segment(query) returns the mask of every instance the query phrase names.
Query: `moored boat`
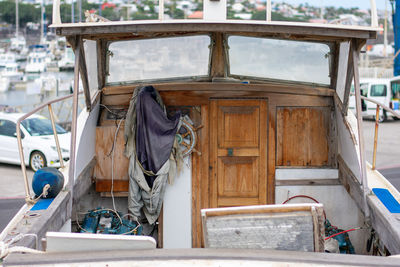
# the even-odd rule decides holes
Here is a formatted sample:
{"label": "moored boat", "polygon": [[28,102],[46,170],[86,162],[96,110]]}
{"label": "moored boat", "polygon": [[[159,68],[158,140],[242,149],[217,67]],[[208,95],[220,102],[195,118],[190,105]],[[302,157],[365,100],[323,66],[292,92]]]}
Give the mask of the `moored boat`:
{"label": "moored boat", "polygon": [[[76,106],[73,115],[69,164],[61,169],[67,183],[50,204],[37,210],[32,204],[25,205],[2,233],[0,237],[7,244],[44,250],[43,245],[36,241],[46,237],[46,252],[42,255],[28,256],[12,254],[5,259],[5,264],[68,264],[92,263],[147,264],[150,258],[153,264],[218,264],[228,266],[244,263],[299,264],[395,265],[398,259],[390,257],[374,257],[366,255],[400,255],[399,192],[377,171],[366,162],[362,129],[361,98],[357,64],[360,51],[368,39],[375,38],[379,28],[266,21],[225,21],[226,6],[224,2],[204,1],[204,20],[176,21],[129,21],[62,24],[55,11],[52,26],[59,35],[66,37],[75,53],[74,102],[77,106],[79,79],[81,75],[86,107],[78,117]],[[357,116],[347,111],[352,80],[355,85]],[[185,248],[189,250],[155,250],[156,245],[160,248]],[[26,199],[30,204],[32,198],[26,182]],[[125,249],[144,249],[127,256]],[[267,239],[261,230],[273,230]],[[325,249],[337,254],[321,254]],[[243,243],[243,232],[249,233]],[[372,26],[378,25],[373,15]],[[319,204],[303,204],[309,201]],[[273,250],[296,250],[284,252]]]}

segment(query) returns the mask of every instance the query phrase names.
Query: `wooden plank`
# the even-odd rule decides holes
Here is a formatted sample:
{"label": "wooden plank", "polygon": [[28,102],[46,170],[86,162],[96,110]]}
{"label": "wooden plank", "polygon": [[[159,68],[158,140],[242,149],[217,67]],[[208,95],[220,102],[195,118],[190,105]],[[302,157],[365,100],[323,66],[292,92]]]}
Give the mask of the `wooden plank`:
{"label": "wooden plank", "polygon": [[277,138],[276,161],[278,166],[329,166],[329,155],[328,157],[329,142],[328,138],[329,134],[329,120],[327,117],[329,114],[329,109],[323,108],[311,108],[306,107],[302,108],[278,108],[277,113]]}
{"label": "wooden plank", "polygon": [[214,77],[226,77],[225,64],[225,55],[223,41],[224,43],[224,36],[222,32],[218,32],[213,34],[213,38],[215,42],[212,47],[211,56],[211,76]]}
{"label": "wooden plank", "polygon": [[267,204],[275,204],[275,165],[276,154],[275,150],[277,145],[276,142],[276,106],[270,101],[268,101],[268,141],[267,154],[268,152],[267,161]]}
{"label": "wooden plank", "polygon": [[259,186],[259,204],[268,204],[267,199],[268,191],[267,193],[268,185],[268,180],[267,182],[268,176],[268,167],[267,158],[268,160],[267,151],[267,144],[268,140],[267,135],[267,119],[268,113],[267,100],[261,100],[260,103],[260,111],[261,109],[260,116],[260,139],[259,144],[260,142],[259,152],[260,156]]}
{"label": "wooden plank", "polygon": [[106,70],[106,51],[105,47],[106,45],[105,41],[101,40],[98,40],[97,43],[97,58],[98,78],[98,83],[99,89],[104,87],[105,85],[105,80],[106,74],[105,76]]}
{"label": "wooden plank", "polygon": [[124,128],[121,124],[117,137],[115,146],[113,146],[115,134],[118,126],[113,125],[115,126],[99,127],[96,128],[96,147],[95,149],[97,162],[96,163],[94,175],[96,179],[102,180],[103,179],[112,179],[112,153],[114,149],[114,180],[123,180],[128,181],[129,177],[128,173],[129,161],[127,157],[125,157],[124,153],[125,143],[123,135]]}
{"label": "wooden plank", "polygon": [[[173,83],[165,83],[161,84],[155,83],[151,84],[160,92],[167,91],[214,91],[218,90],[225,91],[254,91],[274,93],[281,93],[317,96],[333,96],[335,90],[329,88],[319,87],[315,87],[303,85],[266,82],[261,84],[247,84],[227,82],[220,83],[212,82],[200,82],[180,83],[177,82]],[[142,86],[142,84],[133,84],[131,85],[109,86],[103,88],[102,91],[103,95],[107,95],[132,94],[134,90],[137,86]]]}
{"label": "wooden plank", "polygon": [[[269,98],[269,102],[274,103],[279,106],[332,106],[333,102],[332,97],[322,97],[306,95],[299,95],[283,93],[275,93],[259,91],[249,91],[221,90],[177,91],[174,90],[170,91],[160,91],[160,94],[166,106],[175,106],[190,105],[188,106],[204,105],[208,104],[209,99],[214,99],[230,98],[234,99],[247,98]],[[131,94],[123,94],[119,95],[103,95],[102,104],[109,106],[116,106],[116,105],[128,107]]]}
{"label": "wooden plank", "polygon": [[345,83],[345,87],[343,103],[343,107],[342,111],[344,115],[347,115],[349,101],[350,95],[350,91],[353,80],[354,75],[354,71],[353,64],[354,64],[353,59],[353,49],[354,49],[353,45],[350,45],[349,50],[348,60],[346,78]]}
{"label": "wooden plank", "polygon": [[104,180],[106,179],[96,179],[96,192],[110,192],[111,190],[112,184],[113,182],[113,192],[128,192],[129,188],[129,181],[125,180],[116,180],[112,181],[111,179]]}
{"label": "wooden plank", "polygon": [[134,39],[135,35],[146,34],[151,36],[157,33],[167,33],[171,35],[175,33],[181,34],[187,32],[193,34],[197,32],[202,34],[212,32],[224,32],[225,34],[246,33],[276,36],[280,34],[286,38],[290,37],[304,38],[310,40],[329,39],[336,40],[346,38],[353,38],[370,39],[376,37],[377,32],[370,28],[359,28],[338,26],[336,25],[321,26],[317,24],[282,22],[272,22],[268,23],[259,22],[255,23],[249,22],[235,22],[215,23],[203,21],[179,23],[167,22],[162,23],[158,21],[140,22],[126,22],[114,21],[116,22],[75,24],[63,24],[60,26],[54,26],[58,35],[66,36],[83,35],[91,36],[91,38],[102,37],[106,34],[109,34],[115,38],[130,36]]}
{"label": "wooden plank", "polygon": [[210,180],[209,186],[210,198],[210,207],[218,207],[218,203],[217,198],[218,200],[217,189],[218,184],[217,182],[218,168],[217,159],[218,137],[217,133],[218,125],[218,108],[217,101],[210,101],[210,117],[209,121],[210,127],[210,137],[209,135],[210,143],[210,148],[209,146],[210,154]]}
{"label": "wooden plank", "polygon": [[341,185],[341,181],[340,183],[339,179],[303,179],[301,180],[277,180],[275,183],[276,186],[280,186],[297,185],[325,185],[323,186],[332,185]]}
{"label": "wooden plank", "polygon": [[202,214],[203,214],[207,217],[219,216],[236,215],[246,214],[251,213],[251,214],[272,213],[283,213],[287,212],[306,211],[311,211],[311,207],[314,205],[322,206],[322,204],[306,203],[299,204],[286,204],[268,205],[248,206],[243,207],[221,208],[215,208],[202,210]]}

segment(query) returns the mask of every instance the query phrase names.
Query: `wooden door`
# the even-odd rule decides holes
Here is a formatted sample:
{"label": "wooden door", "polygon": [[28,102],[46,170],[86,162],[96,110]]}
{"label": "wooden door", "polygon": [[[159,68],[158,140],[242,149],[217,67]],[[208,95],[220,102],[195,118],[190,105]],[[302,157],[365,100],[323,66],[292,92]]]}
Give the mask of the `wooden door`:
{"label": "wooden door", "polygon": [[210,191],[211,197],[210,201],[211,207],[222,207],[266,204],[267,195],[267,158],[266,154],[267,134],[267,105],[266,100],[211,100],[210,125],[210,160],[211,172]]}

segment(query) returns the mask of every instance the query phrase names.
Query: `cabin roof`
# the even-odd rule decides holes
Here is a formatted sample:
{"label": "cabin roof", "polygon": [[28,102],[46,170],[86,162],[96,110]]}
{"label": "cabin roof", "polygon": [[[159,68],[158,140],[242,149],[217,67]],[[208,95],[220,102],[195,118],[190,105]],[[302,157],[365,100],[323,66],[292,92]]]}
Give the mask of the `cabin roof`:
{"label": "cabin roof", "polygon": [[121,21],[99,22],[63,23],[49,26],[55,29],[58,35],[67,36],[83,35],[89,38],[99,39],[104,38],[132,38],[137,35],[164,34],[180,34],[206,32],[204,33],[214,32],[254,34],[263,34],[290,38],[290,35],[299,36],[317,40],[350,38],[371,39],[376,38],[378,28],[359,26],[308,23],[275,21],[270,22],[264,21],[249,21],[237,20],[215,21],[193,20],[168,20],[164,21],[156,20],[141,20],[139,21]]}

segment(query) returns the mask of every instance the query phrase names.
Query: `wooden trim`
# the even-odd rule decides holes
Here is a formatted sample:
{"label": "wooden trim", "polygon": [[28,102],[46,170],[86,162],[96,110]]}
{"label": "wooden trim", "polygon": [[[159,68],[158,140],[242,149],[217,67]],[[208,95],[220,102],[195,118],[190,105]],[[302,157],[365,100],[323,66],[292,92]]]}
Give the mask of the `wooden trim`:
{"label": "wooden trim", "polygon": [[[278,106],[305,107],[313,107],[317,106],[321,107],[333,105],[333,100],[331,96],[327,97],[304,95],[296,95],[265,92],[225,90],[205,91],[160,91],[160,94],[164,102],[167,106],[196,105],[207,105],[210,99],[246,99],[269,98],[271,103],[273,103]],[[131,96],[131,94],[122,94],[120,95],[103,95],[102,100],[102,104],[109,106],[120,105],[128,107]]]}
{"label": "wooden trim", "polygon": [[81,60],[79,62],[80,77],[81,77],[83,88],[85,97],[85,101],[87,110],[91,111],[91,99],[90,94],[89,83],[87,73],[87,67],[86,63],[84,47],[83,42],[83,38],[79,39],[79,46],[81,47],[80,52],[80,56]]}
{"label": "wooden trim", "polygon": [[278,186],[288,186],[307,185],[341,185],[341,182],[338,180],[340,179],[305,179],[301,180],[276,180],[275,185]]}
{"label": "wooden trim", "polygon": [[267,151],[268,147],[268,136],[267,132],[268,118],[268,111],[267,100],[265,99],[260,101],[260,116],[259,120],[260,134],[259,136],[260,140],[259,144],[260,146],[260,170],[259,177],[263,180],[259,184],[259,203],[268,204],[268,195],[273,193],[268,192],[269,187],[268,186],[268,155]]}
{"label": "wooden trim", "polygon": [[223,43],[224,41],[224,37],[222,32],[219,32],[214,34],[214,38],[211,39],[215,41],[215,42],[212,47],[213,48],[211,52],[211,77],[224,77],[226,76],[225,65],[225,60],[224,47]]}
{"label": "wooden trim", "polygon": [[[348,60],[346,77],[345,84],[344,98],[343,101],[342,111],[344,115],[347,115],[348,109],[349,99],[350,95],[350,91],[353,80],[354,75],[354,71],[353,64],[354,64],[353,59],[353,54],[354,46],[352,45],[349,46],[349,51]],[[339,103],[341,102],[340,100]]]}
{"label": "wooden trim", "polygon": [[276,105],[273,105],[271,101],[268,101],[268,129],[267,162],[267,204],[275,204],[275,184],[276,152]]}
{"label": "wooden trim", "polygon": [[218,123],[218,114],[217,109],[218,111],[217,101],[210,101],[210,148],[209,146],[210,154],[210,184],[209,188],[210,194],[210,207],[217,207],[218,205],[217,198],[218,200],[217,193],[218,195],[217,188],[217,171],[218,173],[217,163],[218,133],[217,135]]}
{"label": "wooden trim", "polygon": [[267,23],[263,22],[245,21],[219,23],[203,21],[197,21],[181,23],[162,21],[164,22],[154,21],[144,21],[128,22],[116,21],[114,22],[104,22],[77,24],[63,24],[54,26],[57,35],[67,36],[76,35],[86,35],[92,38],[111,38],[115,39],[122,38],[128,38],[133,39],[137,36],[153,36],[157,34],[167,33],[171,35],[176,34],[181,34],[188,32],[195,34],[199,33],[222,32],[232,34],[244,34],[249,33],[253,34],[277,36],[281,35],[287,37],[284,39],[299,37],[307,38],[309,40],[325,40],[329,39],[336,40],[344,38],[359,38],[366,39],[375,38],[377,34],[376,30],[369,27],[362,28],[358,28],[346,26],[312,24],[308,23],[277,22],[277,21]]}
{"label": "wooden trim", "polygon": [[[216,90],[237,91],[254,91],[276,93],[282,93],[302,95],[331,96],[333,96],[335,90],[330,88],[316,87],[301,85],[296,85],[276,83],[269,82],[269,83],[258,84],[256,83],[246,84],[227,82],[220,83],[206,82],[176,82],[174,83],[152,84],[159,92],[166,91],[212,91]],[[132,94],[135,88],[144,84],[131,84],[133,85],[113,86],[107,86],[102,89],[103,95]]]}
{"label": "wooden trim", "polygon": [[[112,180],[110,179],[105,179],[99,180],[101,179],[96,179],[96,192],[108,192],[111,190]],[[127,192],[129,188],[129,181],[127,180],[114,180],[113,183],[113,192]]]}
{"label": "wooden trim", "polygon": [[106,71],[105,72],[106,66],[106,52],[105,50],[106,42],[101,40],[98,40],[97,43],[97,57],[98,79],[98,83],[99,89],[104,87],[105,83]]}
{"label": "wooden trim", "polygon": [[193,153],[192,156],[192,247],[197,248],[204,246],[201,217],[201,209],[205,208],[209,208],[209,175],[210,171],[209,154],[209,109],[208,105],[201,105],[201,124],[203,127],[198,133],[198,150],[200,150],[202,154]]}
{"label": "wooden trim", "polygon": [[316,206],[322,208],[323,206],[322,204],[318,204],[310,203],[312,204],[303,203],[301,204],[289,204],[267,205],[251,206],[241,207],[227,208],[211,209],[207,209],[202,211],[202,216],[207,217],[223,216],[232,215],[249,214],[249,213],[253,214],[270,213],[283,213],[287,212],[306,211],[311,211],[312,207]]}

